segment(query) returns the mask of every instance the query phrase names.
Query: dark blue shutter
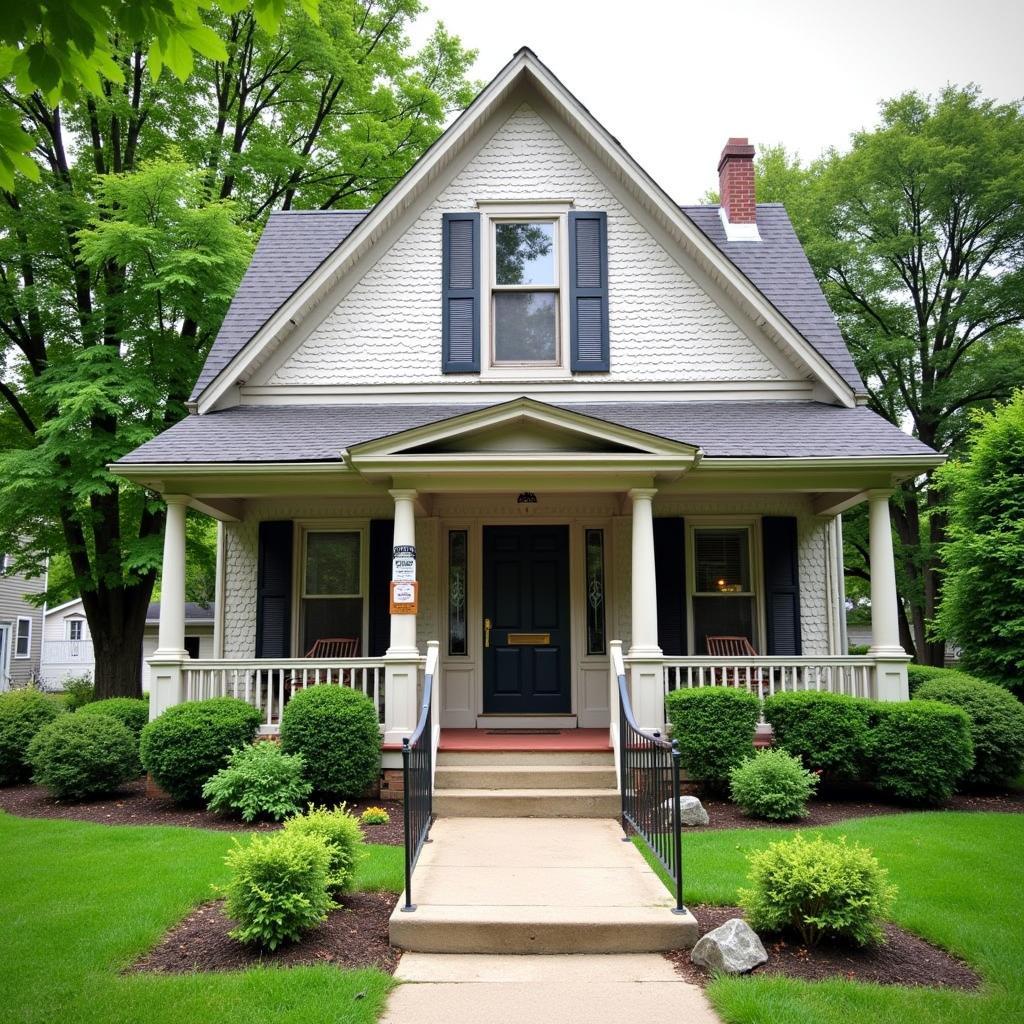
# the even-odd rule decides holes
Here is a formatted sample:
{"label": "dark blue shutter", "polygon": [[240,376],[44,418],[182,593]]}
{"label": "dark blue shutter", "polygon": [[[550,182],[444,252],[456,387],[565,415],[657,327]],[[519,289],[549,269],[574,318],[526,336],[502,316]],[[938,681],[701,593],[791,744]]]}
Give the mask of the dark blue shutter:
{"label": "dark blue shutter", "polygon": [[256,658],[288,658],[291,654],[292,562],[293,554],[293,525],[291,521],[264,521],[259,524],[258,548],[256,627]]}
{"label": "dark blue shutter", "polygon": [[658,517],[653,520],[655,554],[658,631],[658,643],[666,656],[685,656],[687,651],[686,586],[685,550],[685,523],[682,517]]}
{"label": "dark blue shutter", "polygon": [[802,651],[800,617],[799,577],[797,540],[797,519],[789,516],[762,518],[762,541],[767,631],[767,656],[785,656],[800,655]]}
{"label": "dark blue shutter", "polygon": [[479,248],[480,218],[479,213],[445,213],[442,219],[443,249],[442,253],[443,271],[442,293],[443,299],[442,322],[443,349],[442,356],[442,369],[444,373],[459,373],[480,372],[480,252]]}
{"label": "dark blue shutter", "polygon": [[393,519],[381,520],[373,519],[369,525],[369,575],[368,598],[369,602],[368,617],[369,634],[367,652],[369,657],[383,657],[390,643],[390,584],[392,564]]}
{"label": "dark blue shutter", "polygon": [[600,372],[609,370],[608,282],[607,277],[607,220],[605,212],[569,212],[569,255],[570,277],[569,287],[571,368],[573,372]]}

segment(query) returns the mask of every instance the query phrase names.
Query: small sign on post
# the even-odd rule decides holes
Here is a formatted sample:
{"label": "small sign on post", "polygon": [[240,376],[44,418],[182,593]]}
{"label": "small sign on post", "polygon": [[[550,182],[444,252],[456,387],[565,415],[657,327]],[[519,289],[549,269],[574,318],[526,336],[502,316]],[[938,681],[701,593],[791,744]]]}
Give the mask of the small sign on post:
{"label": "small sign on post", "polygon": [[392,581],[390,585],[390,614],[418,614],[418,584],[415,580],[410,582],[400,581]]}
{"label": "small sign on post", "polygon": [[393,545],[393,557],[392,580],[396,582],[416,582],[416,549],[414,545]]}

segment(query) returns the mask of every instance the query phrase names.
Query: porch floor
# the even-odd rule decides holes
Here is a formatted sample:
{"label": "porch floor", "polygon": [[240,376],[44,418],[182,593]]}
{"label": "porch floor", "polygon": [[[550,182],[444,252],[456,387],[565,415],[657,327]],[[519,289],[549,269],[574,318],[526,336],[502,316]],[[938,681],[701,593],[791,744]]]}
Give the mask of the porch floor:
{"label": "porch floor", "polygon": [[545,729],[539,726],[536,731],[499,729],[459,729],[443,728],[440,735],[439,747],[440,751],[459,752],[517,751],[604,752],[611,750],[608,729]]}

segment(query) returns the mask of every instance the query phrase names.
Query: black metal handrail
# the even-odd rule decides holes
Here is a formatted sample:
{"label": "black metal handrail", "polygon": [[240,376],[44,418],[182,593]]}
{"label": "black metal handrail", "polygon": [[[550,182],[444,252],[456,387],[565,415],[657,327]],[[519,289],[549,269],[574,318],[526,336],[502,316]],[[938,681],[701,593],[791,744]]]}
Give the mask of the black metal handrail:
{"label": "black metal handrail", "polygon": [[640,836],[674,883],[676,904],[673,913],[684,913],[680,799],[681,793],[681,777],[680,754],[676,740],[669,741],[657,731],[644,730],[637,724],[632,709],[625,675],[620,673],[618,678],[620,722],[619,727],[621,814],[624,832],[630,829]]}
{"label": "black metal handrail", "polygon": [[424,679],[422,704],[416,728],[411,736],[403,739],[403,777],[405,872],[405,903],[402,912],[413,912],[417,907],[412,901],[412,874],[423,845],[427,842],[432,822],[433,767],[432,691],[433,687],[433,672],[428,672]]}

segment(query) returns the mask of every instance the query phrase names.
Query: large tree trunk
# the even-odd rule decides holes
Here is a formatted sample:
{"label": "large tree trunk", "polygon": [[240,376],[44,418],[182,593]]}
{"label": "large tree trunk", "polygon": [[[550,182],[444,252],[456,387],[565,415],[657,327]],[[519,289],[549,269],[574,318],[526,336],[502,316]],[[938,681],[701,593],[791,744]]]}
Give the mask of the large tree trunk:
{"label": "large tree trunk", "polygon": [[133,587],[121,588],[109,592],[97,615],[88,615],[95,656],[95,693],[97,700],[112,697],[142,697],[142,649],[146,616],[154,582],[151,576]]}

